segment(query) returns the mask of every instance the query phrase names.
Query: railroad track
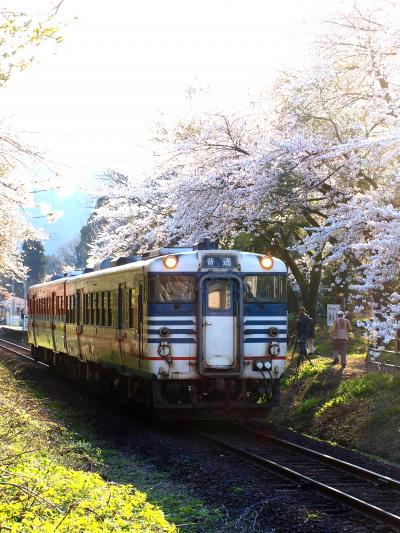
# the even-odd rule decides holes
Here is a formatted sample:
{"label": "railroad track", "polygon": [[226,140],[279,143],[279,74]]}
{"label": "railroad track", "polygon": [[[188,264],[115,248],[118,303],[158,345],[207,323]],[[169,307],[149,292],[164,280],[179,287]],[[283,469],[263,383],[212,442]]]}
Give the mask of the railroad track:
{"label": "railroad track", "polygon": [[256,464],[266,470],[271,471],[294,481],[299,485],[308,487],[333,499],[340,503],[374,519],[395,531],[400,531],[400,481],[353,464],[271,435],[264,431],[247,426],[232,423],[221,430],[205,429],[192,429],[195,433],[218,447],[228,451]]}
{"label": "railroad track", "polygon": [[30,349],[19,344],[13,343],[9,341],[3,340],[5,339],[0,339],[0,349],[3,349],[9,352],[20,356],[24,358],[32,361],[43,366],[48,367],[48,365],[42,362],[35,360],[30,354]]}

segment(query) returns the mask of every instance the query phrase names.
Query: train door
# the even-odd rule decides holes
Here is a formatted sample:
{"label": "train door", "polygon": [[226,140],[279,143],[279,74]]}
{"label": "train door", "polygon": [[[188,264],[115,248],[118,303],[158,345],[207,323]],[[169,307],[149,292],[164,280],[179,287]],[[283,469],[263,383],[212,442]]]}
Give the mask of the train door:
{"label": "train door", "polygon": [[144,331],[143,300],[143,282],[140,280],[138,290],[138,329],[139,351],[139,367],[142,368],[144,353]]}
{"label": "train door", "polygon": [[81,360],[82,356],[81,337],[83,332],[82,301],[82,290],[77,288],[76,295],[76,325],[77,341],[78,355]]}
{"label": "train door", "polygon": [[200,373],[210,375],[238,375],[242,367],[243,353],[243,311],[243,296],[241,278],[221,275],[210,275],[200,280],[199,297],[199,323],[201,331],[199,337],[199,351]]}
{"label": "train door", "polygon": [[126,358],[129,353],[129,346],[127,332],[127,319],[128,315],[127,308],[127,294],[126,283],[121,283],[118,287],[117,319],[117,327],[116,332],[117,338],[119,345],[119,349],[121,362],[121,366],[124,367],[125,366]]}
{"label": "train door", "polygon": [[51,311],[50,322],[50,326],[52,333],[52,348],[54,352],[57,352],[56,337],[56,293],[52,291],[51,302]]}
{"label": "train door", "polygon": [[37,346],[37,321],[39,313],[38,305],[38,301],[36,297],[36,295],[34,295],[31,301],[31,306],[29,320],[30,318],[30,324],[32,328],[33,337],[34,345]]}

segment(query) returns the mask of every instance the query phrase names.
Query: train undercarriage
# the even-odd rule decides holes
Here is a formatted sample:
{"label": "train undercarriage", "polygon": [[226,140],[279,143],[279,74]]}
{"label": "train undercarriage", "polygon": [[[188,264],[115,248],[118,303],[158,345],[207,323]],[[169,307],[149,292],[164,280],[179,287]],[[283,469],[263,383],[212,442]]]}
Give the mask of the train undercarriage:
{"label": "train undercarriage", "polygon": [[279,405],[280,389],[280,379],[264,380],[251,380],[223,377],[193,380],[160,380],[155,377],[150,378],[134,374],[122,373],[115,368],[79,359],[60,352],[56,353],[50,349],[31,345],[32,358],[48,365],[53,370],[84,386],[89,392],[110,398],[114,401],[128,405],[139,412],[148,411],[148,416],[164,420],[210,420],[214,419],[225,420],[264,416],[272,406]]}

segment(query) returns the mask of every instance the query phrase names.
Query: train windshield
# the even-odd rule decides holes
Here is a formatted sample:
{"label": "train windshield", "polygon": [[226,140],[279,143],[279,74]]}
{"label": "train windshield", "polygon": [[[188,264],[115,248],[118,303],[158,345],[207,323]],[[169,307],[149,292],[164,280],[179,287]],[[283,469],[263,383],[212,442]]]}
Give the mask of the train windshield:
{"label": "train windshield", "polygon": [[149,295],[151,303],[174,303],[195,302],[195,290],[196,280],[194,277],[186,275],[157,275],[149,277]]}
{"label": "train windshield", "polygon": [[244,296],[246,302],[286,302],[287,284],[287,280],[286,276],[278,275],[265,275],[250,275],[244,277]]}

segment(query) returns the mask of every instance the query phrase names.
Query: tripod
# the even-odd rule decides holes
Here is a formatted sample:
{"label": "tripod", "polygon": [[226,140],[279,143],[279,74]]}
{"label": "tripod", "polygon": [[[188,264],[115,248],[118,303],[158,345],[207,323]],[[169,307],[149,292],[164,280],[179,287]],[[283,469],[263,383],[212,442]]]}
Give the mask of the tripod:
{"label": "tripod", "polygon": [[297,380],[299,372],[300,365],[307,360],[313,368],[314,366],[308,354],[305,340],[299,340],[298,335],[296,335],[291,338],[293,338],[293,348],[291,356],[292,361],[294,359],[298,345],[298,355],[296,364],[296,368],[295,375]]}

